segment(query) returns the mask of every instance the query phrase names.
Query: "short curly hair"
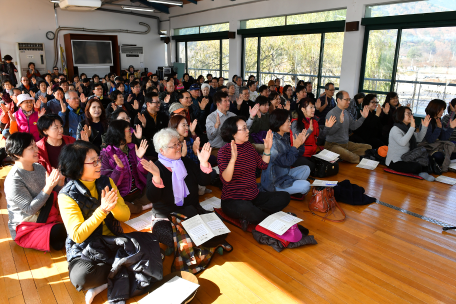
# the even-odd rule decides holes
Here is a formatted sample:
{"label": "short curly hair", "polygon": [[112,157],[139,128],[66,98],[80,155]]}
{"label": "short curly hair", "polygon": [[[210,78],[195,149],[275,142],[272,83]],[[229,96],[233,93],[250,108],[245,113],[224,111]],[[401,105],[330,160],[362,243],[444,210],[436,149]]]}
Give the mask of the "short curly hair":
{"label": "short curly hair", "polygon": [[235,116],[227,118],[221,127],[220,131],[221,135],[221,138],[226,142],[231,142],[231,140],[234,140],[234,136],[238,131],[238,130],[237,122],[244,119],[243,118],[238,116]]}
{"label": "short curly hair", "polygon": [[172,138],[176,138],[178,139],[181,137],[175,129],[168,128],[164,128],[158,132],[154,135],[153,140],[154,147],[156,152],[159,153],[161,149],[166,150],[168,145]]}
{"label": "short curly hair", "polygon": [[78,140],[71,144],[64,146],[59,156],[59,170],[63,176],[73,180],[77,180],[81,178],[84,170],[84,165],[87,153],[91,150],[94,150],[99,155],[99,148],[92,143],[81,140]]}

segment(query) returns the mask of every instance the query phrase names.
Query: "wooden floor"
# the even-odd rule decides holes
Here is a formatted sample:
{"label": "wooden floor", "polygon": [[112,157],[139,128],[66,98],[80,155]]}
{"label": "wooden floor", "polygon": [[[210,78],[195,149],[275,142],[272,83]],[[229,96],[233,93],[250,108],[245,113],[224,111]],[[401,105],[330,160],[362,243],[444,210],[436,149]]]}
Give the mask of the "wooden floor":
{"label": "wooden floor", "polygon": [[[285,210],[293,212],[304,219],[303,225],[314,235],[319,245],[285,250],[279,254],[269,246],[259,245],[250,234],[228,224],[232,232],[226,240],[235,247],[231,253],[215,256],[210,268],[198,275],[201,287],[192,303],[404,303],[456,303],[456,232],[443,233],[441,227],[423,220],[375,203],[367,206],[352,206],[341,204],[348,215],[344,223],[325,222],[303,211],[307,209],[308,196],[304,202],[292,201]],[[3,189],[0,200],[0,303],[84,303],[84,294],[76,291],[69,280],[64,250],[47,253],[21,248],[11,241],[7,225],[8,217]],[[345,179],[366,188],[366,193],[392,205],[448,223],[456,223],[456,187],[387,174],[380,167],[373,171],[358,168],[350,164],[341,164],[341,173],[328,179],[341,181]],[[95,298],[94,303],[107,303],[107,291]],[[166,257],[164,267],[164,275],[170,272],[171,258]],[[1,185],[9,169],[5,168],[0,171]],[[220,196],[220,190],[212,188],[214,192],[205,196]],[[135,304],[140,297],[128,301]],[[454,173],[446,173],[452,177],[456,177]]]}

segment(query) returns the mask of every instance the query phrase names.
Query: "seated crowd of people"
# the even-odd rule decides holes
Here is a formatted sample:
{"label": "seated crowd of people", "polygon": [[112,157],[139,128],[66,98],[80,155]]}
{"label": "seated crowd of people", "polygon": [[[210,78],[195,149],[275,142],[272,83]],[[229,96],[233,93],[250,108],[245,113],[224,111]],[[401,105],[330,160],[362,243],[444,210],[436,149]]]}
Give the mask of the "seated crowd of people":
{"label": "seated crowd of people", "polygon": [[[208,212],[199,205],[199,195],[209,191],[205,185],[221,185],[221,208],[226,215],[237,220],[244,231],[251,224],[258,224],[268,216],[285,208],[292,197],[303,198],[310,189],[308,178],[315,168],[315,154],[324,149],[338,153],[341,160],[356,164],[371,151],[383,151],[386,166],[399,172],[419,175],[430,181],[428,157],[442,167],[456,156],[452,142],[456,139],[455,99],[448,105],[439,99],[431,100],[426,108],[426,116],[417,127],[411,108],[400,104],[398,94],[390,92],[381,106],[376,95],[359,93],[352,99],[347,91],[339,90],[336,94],[334,83],[326,83],[324,92],[317,98],[312,92],[312,82],[298,81],[296,88],[287,84],[282,87],[279,78],[257,88],[257,80],[252,75],[244,86],[241,77],[236,75],[227,83],[223,77],[199,76],[196,80],[186,73],[180,81],[176,75],[161,81],[155,73],[139,74],[131,67],[118,76],[110,73],[101,80],[99,76],[76,75],[70,80],[56,69],[51,73],[40,75],[30,62],[28,75],[23,76],[18,87],[14,79],[3,79],[0,115],[2,134],[6,141],[6,152],[16,162],[4,181],[11,237],[20,246],[44,251],[66,249],[71,283],[79,290],[93,290],[106,284],[111,264],[91,264],[84,259],[83,250],[98,236],[114,236],[122,232],[119,222],[128,221],[132,214],[152,209],[152,232],[160,236],[160,242],[173,247],[172,227],[168,219],[173,212],[190,217]],[[428,145],[434,147],[431,154],[410,156],[411,152]],[[446,109],[449,114],[442,118]]]}

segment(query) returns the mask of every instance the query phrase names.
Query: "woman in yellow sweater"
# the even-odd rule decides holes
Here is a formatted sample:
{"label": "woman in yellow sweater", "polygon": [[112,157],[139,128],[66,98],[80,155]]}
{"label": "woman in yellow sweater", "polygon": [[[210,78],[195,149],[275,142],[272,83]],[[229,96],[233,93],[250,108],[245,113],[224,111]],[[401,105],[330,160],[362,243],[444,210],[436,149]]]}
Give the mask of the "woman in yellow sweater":
{"label": "woman in yellow sweater", "polygon": [[96,294],[107,288],[107,278],[112,265],[105,263],[95,263],[83,256],[83,250],[94,240],[101,236],[114,236],[123,233],[120,223],[128,220],[130,216],[130,210],[119,193],[115,184],[109,177],[101,176],[101,160],[98,154],[98,148],[90,142],[77,141],[73,144],[67,145],[63,148],[59,157],[59,168],[62,174],[70,180],[59,193],[58,199],[61,216],[68,234],[66,245],[67,260],[69,264],[69,279],[78,291],[87,290],[86,302],[90,303]]}

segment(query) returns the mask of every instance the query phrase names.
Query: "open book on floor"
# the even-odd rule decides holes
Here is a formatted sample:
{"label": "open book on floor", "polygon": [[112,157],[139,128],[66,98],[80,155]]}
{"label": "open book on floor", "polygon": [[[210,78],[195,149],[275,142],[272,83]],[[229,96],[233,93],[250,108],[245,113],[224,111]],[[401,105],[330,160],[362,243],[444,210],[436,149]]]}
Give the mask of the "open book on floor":
{"label": "open book on floor", "polygon": [[209,214],[197,215],[182,222],[182,224],[196,246],[200,246],[200,245],[216,236],[222,235],[231,232],[218,216],[214,213],[207,213]]}
{"label": "open book on floor", "polygon": [[283,235],[287,231],[294,225],[304,220],[287,213],[280,211],[279,212],[272,214],[262,221],[259,225],[260,226],[278,235]]}

